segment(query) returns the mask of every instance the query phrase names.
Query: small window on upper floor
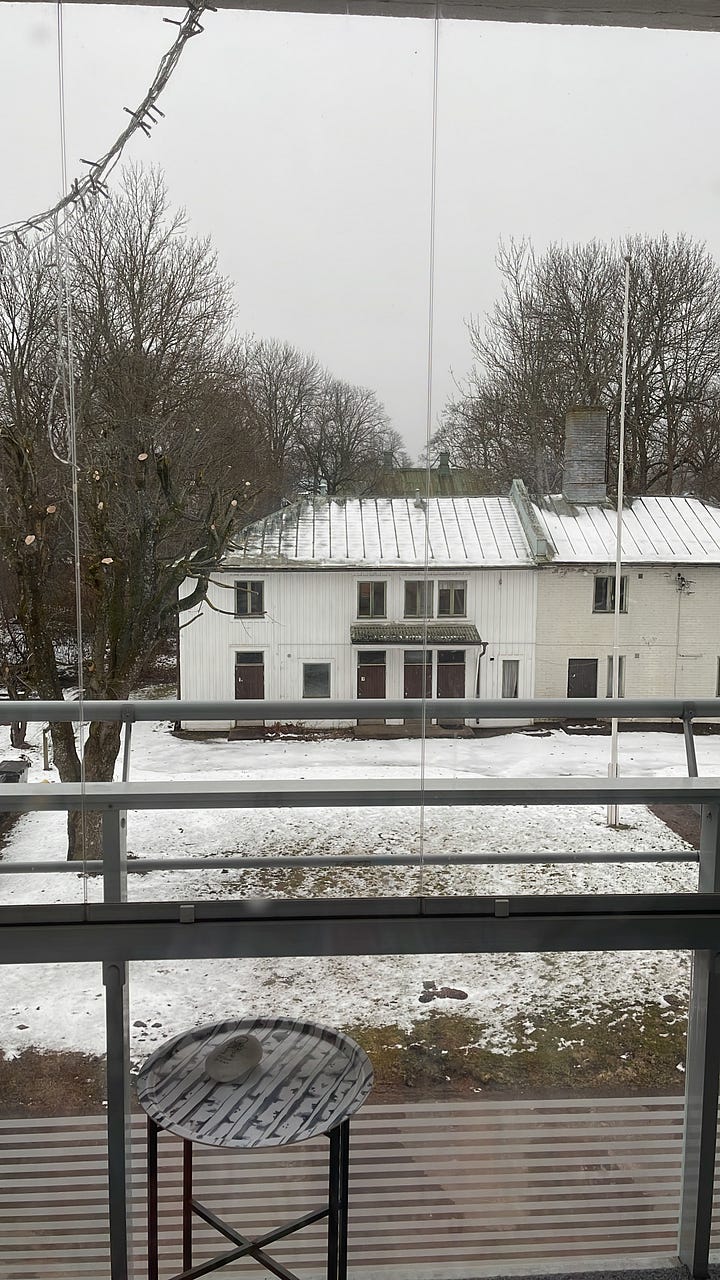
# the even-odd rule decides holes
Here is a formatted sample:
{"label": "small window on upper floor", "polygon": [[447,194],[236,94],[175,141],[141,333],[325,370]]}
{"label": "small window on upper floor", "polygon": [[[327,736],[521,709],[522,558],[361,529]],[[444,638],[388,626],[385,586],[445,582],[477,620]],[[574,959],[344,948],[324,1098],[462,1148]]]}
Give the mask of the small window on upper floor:
{"label": "small window on upper floor", "polygon": [[264,581],[256,581],[244,580],[235,582],[235,613],[237,617],[264,616]]}
{"label": "small window on upper floor", "polygon": [[433,616],[433,582],[421,581],[405,581],[404,616],[408,618],[427,618]]}
{"label": "small window on upper floor", "polygon": [[362,581],[358,584],[357,617],[362,618],[386,618],[386,581]]}
{"label": "small window on upper floor", "polygon": [[[613,613],[615,609],[615,575],[602,575],[594,577],[593,613]],[[628,581],[627,575],[622,575],[620,591],[620,612],[627,613]]]}
{"label": "small window on upper floor", "polygon": [[460,580],[440,581],[438,585],[438,617],[466,617],[466,581]]}

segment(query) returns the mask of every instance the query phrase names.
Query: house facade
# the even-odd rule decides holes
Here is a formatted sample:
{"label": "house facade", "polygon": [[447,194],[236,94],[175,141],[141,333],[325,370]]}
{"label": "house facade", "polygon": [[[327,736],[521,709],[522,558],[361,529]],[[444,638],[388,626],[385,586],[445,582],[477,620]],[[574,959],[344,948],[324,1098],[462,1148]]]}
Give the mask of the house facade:
{"label": "house facade", "polygon": [[417,698],[422,697],[523,697],[532,693],[537,577],[532,551],[511,498],[317,499],[303,501],[251,526],[210,586],[209,600],[180,631],[180,694],[189,699]]}
{"label": "house facade", "polygon": [[[581,697],[609,696],[612,692],[617,514],[606,492],[607,419],[603,410],[578,410],[568,413],[563,493],[531,500],[522,482],[515,481],[507,497],[456,496],[307,499],[250,526],[210,585],[207,601],[180,631],[180,696],[189,699],[354,699]],[[720,509],[690,497],[629,498],[623,511],[620,604],[619,689],[621,696],[720,697]]]}
{"label": "house facade", "polygon": [[[620,602],[619,689],[624,696],[713,697],[720,693],[720,510],[695,499],[669,497],[649,497],[630,500],[623,514],[623,552]],[[608,696],[612,693],[612,661],[614,630],[616,512],[610,503],[570,504],[560,496],[534,504],[553,544],[553,560],[538,567],[537,614],[535,658],[535,693],[537,697]]]}

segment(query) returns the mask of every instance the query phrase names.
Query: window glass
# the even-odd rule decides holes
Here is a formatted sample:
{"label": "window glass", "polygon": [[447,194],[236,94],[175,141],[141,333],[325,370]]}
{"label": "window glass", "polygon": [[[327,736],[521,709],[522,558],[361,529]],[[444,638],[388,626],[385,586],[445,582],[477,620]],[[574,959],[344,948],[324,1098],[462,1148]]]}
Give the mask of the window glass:
{"label": "window glass", "polygon": [[466,581],[440,581],[438,585],[438,617],[444,617],[453,616],[464,617],[466,613]]}
{"label": "window glass", "polygon": [[264,583],[260,581],[243,580],[235,583],[236,602],[236,616],[258,616],[264,614]]}
{"label": "window glass", "polygon": [[386,614],[386,583],[382,581],[367,581],[358,583],[358,605],[357,609],[358,617],[368,618],[373,617],[385,618]]}
{"label": "window glass", "polygon": [[303,667],[303,698],[330,698],[330,663],[324,662],[304,662]]}
{"label": "window glass", "polygon": [[518,659],[503,659],[502,664],[502,687],[501,696],[504,698],[517,698],[519,695],[519,668],[520,664]]}
{"label": "window glass", "polygon": [[[625,693],[625,656],[620,654],[618,669],[618,697],[624,697]],[[607,673],[606,696],[613,697],[613,656],[609,655],[607,659]]]}
{"label": "window glass", "polygon": [[404,617],[409,618],[416,618],[433,617],[433,583],[422,581],[405,581],[405,598]]}
{"label": "window glass", "polygon": [[[601,575],[594,578],[594,589],[593,612],[613,613],[615,606],[615,577],[608,575]],[[624,574],[621,578],[620,611],[627,612],[627,588],[628,578]]]}

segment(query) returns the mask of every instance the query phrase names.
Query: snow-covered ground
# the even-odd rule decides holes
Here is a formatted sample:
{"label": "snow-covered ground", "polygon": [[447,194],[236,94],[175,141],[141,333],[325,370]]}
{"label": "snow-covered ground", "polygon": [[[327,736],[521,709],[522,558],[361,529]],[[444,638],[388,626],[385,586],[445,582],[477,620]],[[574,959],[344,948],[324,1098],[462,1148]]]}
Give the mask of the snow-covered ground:
{"label": "snow-covered ground", "polygon": [[[696,868],[690,864],[552,864],[552,852],[685,850],[685,843],[643,807],[623,809],[621,830],[607,829],[603,808],[526,806],[517,808],[331,809],[132,812],[128,820],[128,848],[139,857],[197,856],[197,869],[130,876],[129,895],[136,900],[220,897],[447,893],[661,892],[696,888]],[[689,958],[672,952],[603,955],[431,956],[135,964],[131,966],[133,1049],[139,1058],[166,1037],[194,1023],[271,1011],[334,1023],[408,1026],[429,1012],[448,1007],[484,1024],[483,1044],[500,1051],[513,1048],[508,1021],[518,1015],[532,1025],[560,1008],[586,1020],[608,1003],[662,1002],[664,994],[685,996]],[[202,742],[175,738],[167,725],[138,724],[133,728],[132,779],[383,778],[419,776],[422,747],[417,740],[345,741]],[[104,1041],[102,989],[98,965],[35,965],[1,972],[0,1048],[10,1055],[31,1045],[102,1052]],[[424,773],[431,777],[601,775],[607,773],[608,737],[519,733],[484,739],[433,739],[425,746]],[[48,874],[0,876],[0,902],[64,902],[100,897],[98,878],[51,873],[51,863],[65,861],[64,815],[27,814],[14,827],[1,854],[4,864],[31,859],[48,861]],[[412,853],[419,865],[407,868],[203,869],[204,855],[367,854]],[[687,773],[681,735],[643,732],[620,735],[622,774],[665,776]],[[529,850],[548,853],[548,861],[534,866],[421,867],[423,857],[434,852],[495,853]],[[697,741],[700,773],[720,776],[720,737],[703,737]],[[419,1004],[423,980],[466,990],[468,1000]],[[36,749],[30,780],[57,778],[44,772]],[[0,730],[0,755],[10,756],[6,730]]]}

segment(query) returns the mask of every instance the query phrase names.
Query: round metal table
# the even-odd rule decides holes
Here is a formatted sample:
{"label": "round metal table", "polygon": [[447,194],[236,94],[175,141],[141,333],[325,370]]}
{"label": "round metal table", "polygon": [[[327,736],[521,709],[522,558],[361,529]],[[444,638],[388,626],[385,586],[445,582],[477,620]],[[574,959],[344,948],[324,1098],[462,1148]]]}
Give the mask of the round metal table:
{"label": "round metal table", "polygon": [[[138,1098],[147,1115],[148,1280],[158,1280],[158,1132],[163,1129],[183,1139],[182,1269],[172,1280],[192,1280],[246,1256],[251,1257],[282,1280],[297,1280],[293,1273],[266,1253],[265,1246],[323,1218],[328,1218],[328,1280],[345,1280],[347,1273],[347,1216],[350,1117],[360,1108],[372,1088],[373,1074],[368,1056],[352,1039],[336,1030],[287,1018],[263,1018],[228,1021],[199,1027],[170,1039],[144,1063],[137,1080]],[[327,1205],[254,1240],[242,1235],[192,1196],[192,1143],[245,1150],[302,1142],[321,1134],[329,1137],[329,1188]],[[263,1058],[230,1081],[221,1081],[208,1074],[208,1057],[243,1035],[253,1035],[262,1045]],[[236,1246],[193,1268],[192,1231],[194,1213]]]}

